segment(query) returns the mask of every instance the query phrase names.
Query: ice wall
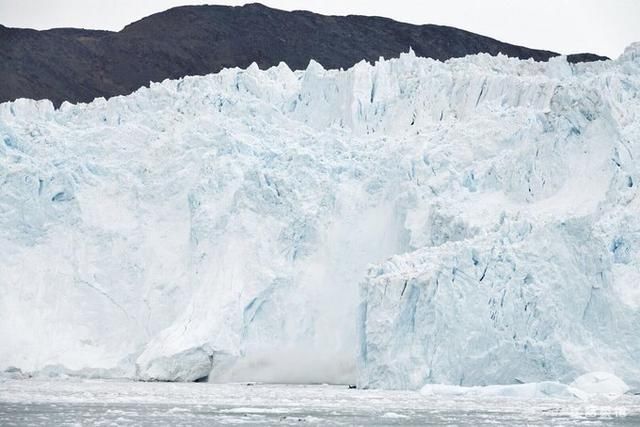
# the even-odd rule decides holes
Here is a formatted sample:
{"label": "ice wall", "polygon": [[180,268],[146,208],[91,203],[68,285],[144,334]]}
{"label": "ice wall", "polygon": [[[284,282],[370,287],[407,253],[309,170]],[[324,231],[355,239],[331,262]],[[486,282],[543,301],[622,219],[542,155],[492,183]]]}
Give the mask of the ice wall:
{"label": "ice wall", "polygon": [[0,368],[14,365],[25,370],[72,371],[77,374],[188,381],[207,376],[214,380],[357,382],[364,386],[416,388],[429,381],[470,385],[563,378],[589,370],[612,370],[628,382],[638,373],[640,339],[634,331],[640,306],[637,203],[636,199],[640,62],[637,45],[615,62],[569,65],[562,57],[543,63],[480,55],[442,63],[408,54],[398,59],[358,65],[346,71],[327,71],[314,62],[304,72],[292,72],[284,64],[262,72],[256,66],[155,84],[132,95],[53,109],[48,101],[21,100],[0,106]]}

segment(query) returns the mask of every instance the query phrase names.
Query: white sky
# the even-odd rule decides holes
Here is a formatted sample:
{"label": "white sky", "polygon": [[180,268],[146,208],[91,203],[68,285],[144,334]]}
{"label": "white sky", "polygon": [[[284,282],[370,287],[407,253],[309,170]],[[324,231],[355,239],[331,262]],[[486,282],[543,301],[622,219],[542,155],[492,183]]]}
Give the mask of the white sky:
{"label": "white sky", "polygon": [[[420,24],[430,23],[453,26],[496,38],[506,42],[565,53],[592,52],[615,58],[632,42],[640,40],[640,0],[393,0],[261,0],[268,6],[288,10],[303,9],[325,14],[343,15],[353,14],[386,16],[401,21]],[[0,0],[0,25],[44,29],[56,27],[80,27],[98,29],[120,30],[123,26],[150,14],[178,5],[207,3],[214,4],[241,5],[246,1],[220,0],[209,2],[204,0]]]}

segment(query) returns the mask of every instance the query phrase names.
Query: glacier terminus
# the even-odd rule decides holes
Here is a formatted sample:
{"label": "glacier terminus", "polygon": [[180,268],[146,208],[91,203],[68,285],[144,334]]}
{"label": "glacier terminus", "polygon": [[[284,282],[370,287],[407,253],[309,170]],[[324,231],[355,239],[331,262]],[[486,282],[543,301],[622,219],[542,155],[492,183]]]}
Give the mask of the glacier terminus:
{"label": "glacier terminus", "polygon": [[406,53],[395,59],[359,63],[347,70],[327,70],[313,61],[305,71],[292,71],[283,63],[268,70],[228,68],[216,74],[154,83],[129,95],[54,108],[51,102],[21,99],[0,105],[0,371],[12,366],[33,374],[171,381],[234,381],[355,383],[364,388],[420,389],[426,384],[477,386],[558,381],[568,384],[587,372],[611,372],[633,388],[640,385],[640,44],[635,43],[617,60],[572,64],[560,56],[543,63],[482,54],[440,62]]}

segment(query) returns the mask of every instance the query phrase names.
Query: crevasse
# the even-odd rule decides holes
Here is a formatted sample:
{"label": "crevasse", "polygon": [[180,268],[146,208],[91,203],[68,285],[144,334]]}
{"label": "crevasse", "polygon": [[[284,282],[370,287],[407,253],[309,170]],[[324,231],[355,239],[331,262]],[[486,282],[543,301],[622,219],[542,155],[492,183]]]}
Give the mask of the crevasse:
{"label": "crevasse", "polygon": [[358,382],[362,387],[417,388],[427,383],[474,385],[570,379],[593,370],[613,372],[632,385],[640,376],[640,235],[637,158],[640,153],[640,47],[634,44],[616,61],[571,65],[562,57],[543,63],[480,55],[440,62],[404,54],[398,59],[358,64],[347,71],[325,70],[313,61],[305,71],[292,71],[284,64],[261,72],[256,66],[153,84],[130,95],[54,109],[49,101],[18,100],[0,106],[0,367],[15,366],[32,371],[184,381],[206,377],[219,381],[243,379],[290,382]]}

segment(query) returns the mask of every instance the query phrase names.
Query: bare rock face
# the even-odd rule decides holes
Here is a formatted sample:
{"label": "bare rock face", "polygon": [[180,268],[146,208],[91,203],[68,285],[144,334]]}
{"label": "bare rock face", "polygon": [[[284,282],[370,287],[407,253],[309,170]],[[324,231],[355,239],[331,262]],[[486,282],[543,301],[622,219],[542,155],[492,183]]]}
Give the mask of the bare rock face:
{"label": "bare rock face", "polygon": [[[417,26],[378,17],[350,16],[326,16],[303,11],[287,12],[269,8],[259,4],[250,4],[242,7],[212,6],[179,7],[150,16],[129,25],[119,32],[95,31],[80,29],[55,29],[45,31],[0,27],[0,102],[19,98],[50,99],[57,106],[66,100],[72,102],[89,102],[95,98],[127,94],[150,83],[190,75],[204,75],[229,67],[245,68],[254,61],[263,69],[284,61],[291,69],[304,69],[312,58],[327,68],[347,68],[362,60],[375,61],[380,57],[393,58],[412,47],[418,56],[444,60],[478,53],[503,54],[513,57],[546,61],[558,53],[520,47],[454,28],[432,25]],[[606,59],[589,53],[567,57],[570,61],[579,62]]]}

